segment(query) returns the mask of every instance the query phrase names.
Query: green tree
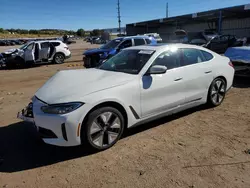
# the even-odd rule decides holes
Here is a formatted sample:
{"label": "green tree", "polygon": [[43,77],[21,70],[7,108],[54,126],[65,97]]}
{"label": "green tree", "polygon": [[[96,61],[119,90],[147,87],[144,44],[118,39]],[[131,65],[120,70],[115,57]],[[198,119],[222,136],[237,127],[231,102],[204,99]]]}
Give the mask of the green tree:
{"label": "green tree", "polygon": [[85,32],[84,29],[78,29],[76,33],[78,36],[84,37],[85,36]]}
{"label": "green tree", "polygon": [[91,32],[90,31],[90,35],[93,36],[101,36],[104,31],[103,30],[95,29]]}
{"label": "green tree", "polygon": [[4,29],[2,28],[0,28],[0,33],[4,33]]}

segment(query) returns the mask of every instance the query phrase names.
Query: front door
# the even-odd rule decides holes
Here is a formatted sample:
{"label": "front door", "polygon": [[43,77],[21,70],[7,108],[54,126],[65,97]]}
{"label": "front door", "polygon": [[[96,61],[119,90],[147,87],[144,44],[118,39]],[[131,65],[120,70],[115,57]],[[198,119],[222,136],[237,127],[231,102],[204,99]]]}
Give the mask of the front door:
{"label": "front door", "polygon": [[141,109],[142,117],[145,117],[156,114],[159,114],[163,112],[170,111],[184,102],[186,96],[183,94],[184,84],[183,79],[184,81],[184,73],[182,69],[179,69],[180,61],[179,50],[178,50],[174,52],[168,51],[164,52],[158,56],[155,60],[152,65],[162,65],[167,67],[167,71],[165,74],[145,75],[142,77],[141,84]]}
{"label": "front door", "polygon": [[34,52],[35,48],[34,45],[35,47],[34,43],[29,44],[25,49],[24,52],[24,58],[26,62],[34,61]]}

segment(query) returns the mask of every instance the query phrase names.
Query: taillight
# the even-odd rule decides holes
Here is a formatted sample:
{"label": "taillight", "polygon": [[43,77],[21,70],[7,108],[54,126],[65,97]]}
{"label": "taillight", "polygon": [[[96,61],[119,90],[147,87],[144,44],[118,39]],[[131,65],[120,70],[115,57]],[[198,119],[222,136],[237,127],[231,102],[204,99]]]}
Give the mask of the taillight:
{"label": "taillight", "polygon": [[230,60],[229,65],[230,66],[234,68],[234,66],[232,62]]}

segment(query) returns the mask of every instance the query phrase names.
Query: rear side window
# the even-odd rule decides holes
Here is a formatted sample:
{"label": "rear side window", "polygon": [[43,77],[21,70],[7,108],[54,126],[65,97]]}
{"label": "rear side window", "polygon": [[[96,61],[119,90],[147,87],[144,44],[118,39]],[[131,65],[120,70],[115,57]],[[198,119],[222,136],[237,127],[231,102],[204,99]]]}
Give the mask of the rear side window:
{"label": "rear side window", "polygon": [[49,42],[44,42],[42,43],[41,44],[41,48],[49,48]]}
{"label": "rear side window", "polygon": [[134,42],[135,46],[144,45],[145,43],[144,39],[134,39]]}
{"label": "rear side window", "polygon": [[58,42],[52,42],[53,46],[55,46],[55,47],[60,45],[60,43]]}
{"label": "rear side window", "polygon": [[189,48],[190,49],[186,48],[188,49],[182,49],[182,55],[181,66],[191,65],[193,64],[200,63],[206,61],[206,60],[203,56],[202,52],[200,50]]}
{"label": "rear side window", "polygon": [[208,61],[212,59],[213,59],[213,55],[208,52],[201,50],[202,53],[206,61]]}
{"label": "rear side window", "polygon": [[151,40],[149,39],[145,39],[147,44],[151,44]]}

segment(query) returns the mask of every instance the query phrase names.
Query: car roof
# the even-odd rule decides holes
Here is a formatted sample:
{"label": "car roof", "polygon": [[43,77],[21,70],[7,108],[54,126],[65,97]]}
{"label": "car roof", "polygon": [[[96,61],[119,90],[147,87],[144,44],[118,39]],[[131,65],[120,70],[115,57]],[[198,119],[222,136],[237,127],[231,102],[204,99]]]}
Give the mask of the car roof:
{"label": "car roof", "polygon": [[141,39],[141,38],[145,39],[149,39],[149,37],[147,36],[142,35],[139,35],[135,36],[131,36],[119,37],[113,40],[119,40],[132,39],[137,39],[135,38]]}
{"label": "car roof", "polygon": [[39,41],[34,41],[37,42],[63,42],[59,40],[37,40]]}
{"label": "car roof", "polygon": [[164,49],[167,47],[185,48],[193,48],[207,51],[211,51],[203,47],[195,45],[179,43],[156,43],[158,44],[153,44],[145,45],[135,46],[124,49],[125,50],[129,49],[146,50],[154,50],[156,51]]}

